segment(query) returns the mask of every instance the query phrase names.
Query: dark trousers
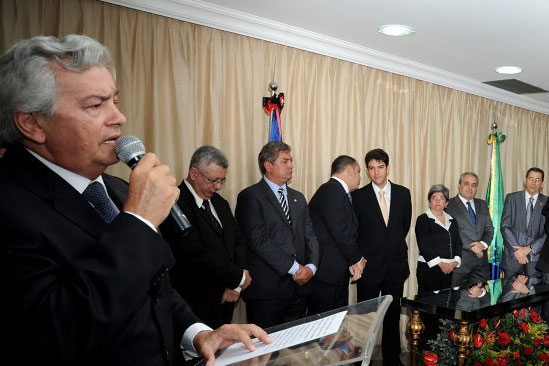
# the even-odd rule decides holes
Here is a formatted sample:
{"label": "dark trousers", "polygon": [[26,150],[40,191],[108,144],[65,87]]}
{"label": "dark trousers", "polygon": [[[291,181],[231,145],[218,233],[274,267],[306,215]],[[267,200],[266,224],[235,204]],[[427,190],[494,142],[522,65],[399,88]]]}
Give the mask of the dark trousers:
{"label": "dark trousers", "polygon": [[452,283],[452,273],[446,274],[442,271],[438,265],[434,266],[430,269],[427,263],[422,262],[418,262],[417,265],[417,272],[416,272],[418,284],[418,293],[423,293],[438,290],[450,288]]}
{"label": "dark trousers", "polygon": [[305,317],[307,305],[306,297],[303,295],[293,294],[291,297],[282,299],[252,300],[246,300],[247,319],[248,323],[252,323],[257,325],[264,329],[267,328]]}
{"label": "dark trousers", "polygon": [[403,288],[404,282],[397,282],[388,276],[386,276],[379,282],[375,282],[368,278],[364,277],[357,281],[357,299],[359,302],[378,297],[381,295],[392,295],[393,300],[388,309],[383,322],[382,347],[382,353],[384,365],[399,365],[399,356],[401,351],[400,344],[400,328],[399,324],[400,318],[400,299],[403,294]]}
{"label": "dark trousers", "polygon": [[312,292],[308,299],[308,306],[307,315],[313,315],[322,313],[331,310],[346,306],[348,305],[349,287],[348,283],[344,285],[329,284],[324,282],[315,280],[311,280]]}

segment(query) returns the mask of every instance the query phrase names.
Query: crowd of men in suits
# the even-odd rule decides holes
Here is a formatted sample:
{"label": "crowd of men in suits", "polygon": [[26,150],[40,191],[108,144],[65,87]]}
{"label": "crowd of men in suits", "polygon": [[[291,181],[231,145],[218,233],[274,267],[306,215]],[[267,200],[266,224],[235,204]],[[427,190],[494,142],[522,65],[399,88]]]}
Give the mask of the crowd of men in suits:
{"label": "crowd of men in suits", "polygon": [[[0,146],[7,148],[0,162],[0,228],[3,234],[0,256],[2,299],[0,303],[0,348],[5,357],[23,365],[46,361],[61,364],[95,364],[174,365],[183,363],[183,352],[190,357],[200,353],[213,365],[215,350],[240,340],[253,350],[250,335],[269,343],[266,333],[255,325],[229,325],[237,299],[245,298],[248,321],[265,328],[343,306],[348,304],[349,282],[356,282],[358,302],[388,294],[394,297],[383,322],[382,353],[385,365],[400,365],[400,304],[405,280],[409,276],[407,236],[411,222],[412,210],[410,190],[389,180],[389,155],[381,149],[369,150],[364,160],[370,182],[360,189],[361,165],[355,158],[343,154],[332,162],[330,179],[319,187],[308,204],[303,194],[289,187],[294,168],[290,145],[277,141],[266,143],[257,156],[261,180],[239,192],[234,216],[227,201],[218,192],[225,183],[229,161],[222,151],[212,146],[200,146],[190,158],[188,175],[177,188],[169,170],[153,153],[146,154],[133,170],[128,183],[104,173],[104,169],[118,161],[113,148],[127,119],[116,108],[117,96],[109,53],[104,46],[85,36],[70,35],[60,40],[53,37],[38,37],[18,43],[0,57],[0,80],[5,89],[0,95]],[[502,266],[506,272],[539,275],[538,257],[544,257],[546,198],[542,193],[544,172],[534,167],[526,172],[525,190],[507,196],[501,227],[506,242]],[[447,211],[457,222],[463,248],[460,266],[455,269],[453,280],[458,286],[488,279],[485,253],[494,233],[486,202],[476,198],[479,177],[467,171],[459,177],[459,194],[448,203]],[[193,227],[185,236],[167,214],[176,201]],[[30,343],[35,352],[25,352]]]}

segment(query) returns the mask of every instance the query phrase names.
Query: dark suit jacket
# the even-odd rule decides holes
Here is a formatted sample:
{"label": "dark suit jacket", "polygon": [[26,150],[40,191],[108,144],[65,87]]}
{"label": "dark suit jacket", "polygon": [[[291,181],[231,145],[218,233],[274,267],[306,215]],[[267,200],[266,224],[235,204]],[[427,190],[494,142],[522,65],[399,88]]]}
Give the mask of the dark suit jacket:
{"label": "dark suit jacket", "polygon": [[[185,329],[197,320],[183,300],[170,286],[168,271],[174,262],[169,246],[159,235],[136,217],[122,212],[108,226],[87,201],[65,181],[22,148],[9,148],[0,162],[0,233],[0,283],[2,294],[0,302],[0,353],[5,364],[32,365],[42,364],[71,365],[175,365],[181,337]],[[102,175],[110,196],[120,208],[129,188],[123,180],[107,175]]]}
{"label": "dark suit jacket", "polygon": [[350,274],[348,267],[357,263],[361,258],[361,254],[358,248],[357,238],[358,234],[358,223],[352,205],[342,184],[335,179],[332,179],[320,186],[309,202],[309,209],[312,222],[320,246],[320,262],[314,279],[331,284],[340,285],[348,285]]}
{"label": "dark suit jacket", "polygon": [[384,276],[390,276],[394,281],[401,282],[405,281],[409,274],[408,258],[406,238],[411,224],[411,199],[409,189],[391,182],[391,199],[389,213],[388,226],[386,226],[371,181],[369,184],[357,190],[352,193],[353,205],[359,225],[358,234],[358,243],[363,256],[367,261],[362,277],[363,279],[381,283]]}
{"label": "dark suit jacket", "polygon": [[[173,285],[191,306],[195,314],[210,326],[215,327],[222,324],[210,324],[210,322],[219,323],[222,312],[220,302],[225,288],[233,289],[239,286],[242,279],[243,271],[246,261],[246,245],[234,218],[228,202],[218,194],[214,194],[210,200],[215,209],[223,227],[222,233],[216,230],[214,225],[207,216],[204,210],[197,206],[193,195],[183,181],[180,186],[180,195],[178,204],[192,225],[188,234],[184,237],[180,235],[172,219],[166,220],[161,226],[161,231],[165,238],[170,244],[176,260],[176,264],[171,272],[171,277]],[[215,308],[219,314],[218,320],[206,318],[216,316],[211,315]]]}
{"label": "dark suit jacket", "polygon": [[[531,216],[529,225],[526,221],[526,209],[525,190],[511,193],[506,196],[501,221],[501,230],[504,241],[503,251],[501,261],[501,267],[509,273],[506,274],[519,273],[525,267],[527,275],[532,276],[536,275],[535,268],[536,264],[539,258],[539,254],[547,236],[544,229],[545,219],[542,214],[542,210],[547,201],[547,197],[540,193],[538,197]],[[515,249],[512,246],[531,246],[532,250],[528,256],[529,262],[526,266],[520,264],[514,256]]]}
{"label": "dark suit jacket", "polygon": [[547,237],[541,251],[536,268],[537,269],[544,272],[549,272],[549,200],[548,200],[541,213],[545,216],[545,231],[548,236]]}
{"label": "dark suit jacket", "polygon": [[463,203],[458,194],[454,198],[450,199],[445,210],[449,214],[457,221],[464,252],[465,251],[471,252],[471,243],[477,241],[483,241],[490,246],[493,236],[494,229],[486,202],[480,199],[474,198],[476,219],[477,223],[476,228],[474,225],[471,217],[466,207]]}
{"label": "dark suit jacket", "polygon": [[[235,216],[249,247],[247,267],[253,280],[244,294],[245,299],[261,300],[287,298],[295,293],[295,288],[288,272],[295,260],[300,264],[305,265],[311,263],[318,267],[319,255],[318,242],[310,218],[306,200],[301,193],[288,187],[288,202],[292,225],[289,224],[275,195],[263,178],[258,183],[247,188],[240,192],[238,196]],[[298,287],[303,294],[310,292],[309,283]]]}

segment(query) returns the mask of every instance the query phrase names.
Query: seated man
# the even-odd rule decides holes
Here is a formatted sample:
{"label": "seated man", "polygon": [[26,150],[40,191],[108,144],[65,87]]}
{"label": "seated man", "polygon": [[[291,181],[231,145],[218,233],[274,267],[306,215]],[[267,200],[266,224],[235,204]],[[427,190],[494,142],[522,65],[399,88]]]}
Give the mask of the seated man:
{"label": "seated man", "polygon": [[182,362],[182,348],[189,352],[199,351],[213,366],[215,350],[240,340],[253,350],[250,334],[268,343],[268,338],[262,330],[253,325],[229,325],[214,331],[200,323],[180,296],[170,287],[169,270],[175,262],[168,244],[156,232],[180,193],[168,169],[153,153],[146,154],[132,172],[129,185],[122,180],[104,173],[105,169],[118,161],[114,148],[126,119],[116,106],[118,93],[112,75],[111,59],[107,49],[92,38],[79,35],[69,35],[62,39],[41,36],[19,42],[0,56],[0,147],[7,148],[0,162],[0,229],[1,233],[0,271],[0,351],[4,363],[12,365],[175,365]]}

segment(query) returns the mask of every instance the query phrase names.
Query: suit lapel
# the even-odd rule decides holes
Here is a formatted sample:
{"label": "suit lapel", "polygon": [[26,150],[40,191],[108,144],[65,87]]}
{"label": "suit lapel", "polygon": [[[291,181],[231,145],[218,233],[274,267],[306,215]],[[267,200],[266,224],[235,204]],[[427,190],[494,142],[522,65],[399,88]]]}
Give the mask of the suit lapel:
{"label": "suit lapel", "polygon": [[[192,193],[184,182],[179,186],[181,193],[182,197],[185,202],[188,206],[192,210],[196,213],[197,219],[205,221],[207,225],[211,227],[212,231],[216,233],[217,235],[222,236],[222,233],[219,232],[215,225],[210,219],[204,209],[197,206],[196,201]],[[214,204],[213,203],[210,199],[210,204]]]}
{"label": "suit lapel", "polygon": [[375,211],[379,221],[383,223],[384,226],[385,224],[379,203],[378,199],[373,188],[373,184],[371,181],[366,187],[366,192],[367,198],[373,205],[375,207],[374,210]]}
{"label": "suit lapel", "polygon": [[[56,211],[94,237],[98,237],[103,231],[106,226],[106,224],[97,213],[93,207],[68,183],[22,148],[16,148],[11,151],[9,150],[5,153],[5,157],[15,164],[14,174],[18,174],[22,181],[32,192],[45,201],[50,203]],[[23,165],[24,169],[20,168]]]}
{"label": "suit lapel", "polygon": [[528,227],[528,233],[530,237],[532,237],[537,236],[532,234],[534,232],[538,230],[539,224],[542,214],[542,210],[546,202],[546,196],[545,196],[540,193],[539,192],[538,198],[534,207],[533,206],[533,210],[530,221],[530,225]]}
{"label": "suit lapel", "polygon": [[[279,215],[282,220],[289,226],[288,221],[283,211],[280,203],[275,195],[267,183],[262,178],[259,184],[262,191],[267,201],[271,203],[275,210]],[[292,213],[291,206],[289,206],[290,214],[290,218]],[[290,194],[288,189],[288,200],[290,200]]]}
{"label": "suit lapel", "polygon": [[335,186],[337,191],[341,196],[347,203],[346,207],[348,211],[346,215],[350,214],[353,226],[359,225],[358,224],[358,222],[355,213],[354,215],[354,211],[352,203],[349,199],[347,193],[341,183],[336,180],[332,178],[329,181],[329,183]]}
{"label": "suit lapel", "polygon": [[521,224],[525,231],[528,226],[528,224],[526,220],[526,206],[525,195],[525,191],[521,191],[519,195],[517,197],[517,216],[518,214],[520,218],[521,216]]}
{"label": "suit lapel", "polygon": [[[461,200],[459,196],[458,195],[454,198],[456,205],[456,207],[460,214],[460,215],[466,219],[469,226],[473,229],[475,229],[475,227],[471,217],[468,211],[468,210]],[[476,207],[476,202],[475,204],[475,208],[478,208]]]}

